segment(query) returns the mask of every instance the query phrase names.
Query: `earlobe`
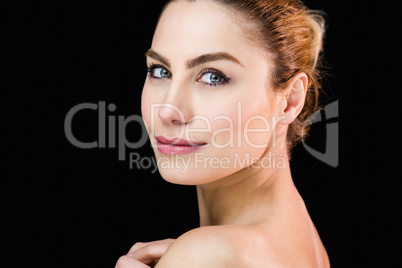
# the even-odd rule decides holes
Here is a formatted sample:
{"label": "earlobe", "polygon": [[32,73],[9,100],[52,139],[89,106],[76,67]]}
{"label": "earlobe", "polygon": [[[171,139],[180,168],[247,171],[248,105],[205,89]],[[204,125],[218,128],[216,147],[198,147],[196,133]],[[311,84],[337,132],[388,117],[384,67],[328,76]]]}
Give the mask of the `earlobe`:
{"label": "earlobe", "polygon": [[289,125],[295,120],[302,110],[304,106],[306,95],[308,82],[308,78],[305,73],[301,73],[292,78],[292,82],[291,82],[286,90],[286,106],[283,112],[284,118],[281,122],[282,124]]}

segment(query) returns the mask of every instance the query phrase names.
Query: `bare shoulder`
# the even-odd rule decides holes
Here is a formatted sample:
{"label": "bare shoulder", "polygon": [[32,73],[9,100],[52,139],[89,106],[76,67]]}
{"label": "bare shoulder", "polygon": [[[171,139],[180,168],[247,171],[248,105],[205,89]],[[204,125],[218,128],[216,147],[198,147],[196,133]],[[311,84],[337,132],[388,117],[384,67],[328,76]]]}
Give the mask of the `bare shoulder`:
{"label": "bare shoulder", "polygon": [[277,261],[278,259],[274,250],[270,249],[264,236],[255,228],[249,226],[231,225],[223,226],[207,226],[194,229],[184,234],[177,239],[166,252],[158,263],[156,267],[160,268],[179,267],[232,267],[281,267]]}
{"label": "bare shoulder", "polygon": [[229,267],[233,268],[240,267],[311,267],[325,268],[330,267],[325,250],[324,248],[317,244],[314,246],[315,242],[311,242],[290,234],[277,229],[259,225],[226,225],[222,226],[207,226],[194,229],[184,234],[177,239],[166,252],[158,263],[157,268],[204,267]]}

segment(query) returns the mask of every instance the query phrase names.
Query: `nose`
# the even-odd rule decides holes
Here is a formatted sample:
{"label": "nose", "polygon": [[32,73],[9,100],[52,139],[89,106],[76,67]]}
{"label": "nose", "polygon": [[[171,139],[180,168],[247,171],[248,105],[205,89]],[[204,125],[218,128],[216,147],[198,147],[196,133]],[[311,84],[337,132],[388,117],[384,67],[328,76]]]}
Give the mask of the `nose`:
{"label": "nose", "polygon": [[164,124],[171,125],[183,125],[189,123],[190,119],[192,115],[191,110],[191,94],[188,89],[182,86],[176,84],[172,81],[170,88],[168,90],[163,103],[159,109],[158,114],[161,120]]}

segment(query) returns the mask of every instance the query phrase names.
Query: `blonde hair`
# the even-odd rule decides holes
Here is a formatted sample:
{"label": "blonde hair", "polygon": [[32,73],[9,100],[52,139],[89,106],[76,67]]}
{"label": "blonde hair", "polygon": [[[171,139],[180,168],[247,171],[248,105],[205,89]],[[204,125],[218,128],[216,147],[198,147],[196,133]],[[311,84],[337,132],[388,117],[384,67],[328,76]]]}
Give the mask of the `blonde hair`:
{"label": "blonde hair", "polygon": [[325,21],[323,17],[323,12],[319,11],[312,10],[308,10],[306,13],[306,19],[309,26],[312,32],[311,54],[314,61],[313,67],[316,68],[319,57],[323,49],[323,41],[325,30]]}

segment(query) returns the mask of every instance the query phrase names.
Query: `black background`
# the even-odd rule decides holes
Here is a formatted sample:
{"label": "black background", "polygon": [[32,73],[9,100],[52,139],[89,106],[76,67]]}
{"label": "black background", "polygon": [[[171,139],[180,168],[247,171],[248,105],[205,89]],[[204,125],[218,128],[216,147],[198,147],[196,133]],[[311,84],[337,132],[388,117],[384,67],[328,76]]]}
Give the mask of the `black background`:
{"label": "black background", "polygon": [[[130,170],[128,161],[118,161],[118,149],[79,149],[70,144],[64,134],[64,120],[67,113],[73,106],[85,102],[115,104],[118,110],[107,115],[123,116],[140,115],[141,90],[146,76],[144,54],[151,45],[153,32],[164,1],[132,1],[124,3],[97,2],[69,2],[54,4],[22,3],[12,9],[11,15],[2,27],[10,38],[5,38],[4,63],[7,70],[2,75],[11,82],[3,101],[4,106],[9,106],[5,115],[3,133],[11,135],[11,139],[3,139],[8,162],[3,162],[7,183],[3,193],[9,214],[5,218],[13,227],[10,249],[21,257],[12,267],[18,267],[21,260],[28,261],[32,266],[71,267],[114,267],[116,260],[136,242],[179,237],[182,233],[199,226],[195,187],[175,185],[165,182],[158,173],[152,174],[150,170]],[[339,100],[340,110],[339,118],[331,121],[340,123],[340,165],[336,168],[330,167],[311,156],[301,145],[293,153],[292,170],[295,182],[326,247],[333,267],[386,267],[398,260],[396,247],[391,247],[391,242],[396,241],[398,208],[395,203],[398,175],[392,175],[391,169],[396,167],[397,136],[397,110],[391,103],[400,84],[392,82],[397,80],[397,44],[398,28],[391,4],[370,6],[367,1],[305,1],[311,9],[324,10],[327,14],[328,27],[325,45],[325,63],[328,74],[324,83],[324,104]],[[82,140],[92,141],[97,137],[97,113],[89,111],[83,113],[73,124],[74,134]],[[325,145],[325,124],[315,124],[307,144],[322,151]],[[132,124],[127,127],[127,135],[132,142],[139,138],[139,125]],[[151,157],[153,153],[148,143],[144,148],[128,151]]]}

